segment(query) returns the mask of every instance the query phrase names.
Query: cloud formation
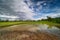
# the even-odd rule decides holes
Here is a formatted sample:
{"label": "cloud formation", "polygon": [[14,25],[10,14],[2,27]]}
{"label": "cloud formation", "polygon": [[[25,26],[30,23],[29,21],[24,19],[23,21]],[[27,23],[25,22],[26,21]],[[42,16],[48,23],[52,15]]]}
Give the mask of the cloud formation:
{"label": "cloud formation", "polygon": [[[1,8],[0,6],[1,11],[0,9],[0,14],[2,15],[6,15],[6,17],[11,16],[16,16],[20,18],[18,19],[22,19],[20,20],[25,19],[34,19],[33,16],[35,15],[34,12],[35,11],[32,11],[29,7],[24,1],[25,0],[1,0],[0,2],[2,2],[0,4]],[[0,16],[0,18],[1,17],[3,16]]]}
{"label": "cloud formation", "polygon": [[56,17],[58,17],[58,14],[60,18],[60,0],[28,0],[30,1],[27,0],[25,1],[32,10],[34,10],[37,15],[36,16],[36,20],[41,19],[46,19],[48,15],[49,16],[53,18]]}
{"label": "cloud formation", "polygon": [[14,19],[19,18],[21,20],[25,20],[29,19],[34,20],[43,19],[41,18],[45,19],[48,17],[46,16],[54,17],[52,18],[60,16],[60,1],[58,0],[48,0],[50,1],[46,0],[0,0],[0,18],[4,17],[5,18],[9,18],[7,19],[12,18]]}

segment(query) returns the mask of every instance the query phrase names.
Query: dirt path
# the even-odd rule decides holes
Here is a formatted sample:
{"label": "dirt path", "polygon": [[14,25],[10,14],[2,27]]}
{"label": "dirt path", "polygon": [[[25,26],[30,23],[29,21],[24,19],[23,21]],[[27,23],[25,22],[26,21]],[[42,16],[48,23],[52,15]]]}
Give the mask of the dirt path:
{"label": "dirt path", "polygon": [[29,25],[23,24],[25,25],[16,25],[9,27],[5,27],[7,28],[0,29],[0,40],[59,40],[57,36],[50,34],[49,34],[45,32],[38,31],[39,29],[37,26],[39,25]]}
{"label": "dirt path", "polygon": [[39,30],[38,26],[37,28],[38,25],[31,25],[23,24],[21,25],[16,25],[4,28],[0,29],[0,30],[4,30],[13,31],[18,31],[21,30],[19,31],[23,30],[34,31]]}

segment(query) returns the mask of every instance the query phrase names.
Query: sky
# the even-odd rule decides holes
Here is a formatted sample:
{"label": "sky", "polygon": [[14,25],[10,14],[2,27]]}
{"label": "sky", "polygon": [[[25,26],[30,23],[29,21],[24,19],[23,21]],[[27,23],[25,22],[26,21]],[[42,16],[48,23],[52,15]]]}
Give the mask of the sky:
{"label": "sky", "polygon": [[16,20],[14,19],[27,20],[37,20],[46,19],[47,17],[48,16],[53,18],[58,17],[60,17],[60,0],[0,0],[0,19],[9,19]]}

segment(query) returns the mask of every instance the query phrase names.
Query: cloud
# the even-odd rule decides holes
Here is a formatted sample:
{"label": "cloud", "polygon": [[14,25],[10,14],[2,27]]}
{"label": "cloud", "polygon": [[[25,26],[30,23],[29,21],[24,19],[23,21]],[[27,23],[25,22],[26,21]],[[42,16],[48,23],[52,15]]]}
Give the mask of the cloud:
{"label": "cloud", "polygon": [[8,20],[6,19],[13,21],[19,19],[19,17],[15,16],[10,16],[4,15],[0,15],[0,19],[3,20]]}
{"label": "cloud", "polygon": [[13,6],[11,6],[15,13],[17,13],[18,16],[24,19],[33,19],[34,13],[33,12],[27,5],[24,1],[25,0],[14,0],[13,4],[12,2]]}
{"label": "cloud", "polygon": [[60,13],[50,13],[52,14],[48,14],[45,16],[49,16],[53,18],[58,17],[60,17]]}
{"label": "cloud", "polygon": [[[56,8],[59,6],[59,3],[57,7],[57,3],[54,1],[53,3],[53,1],[49,1],[45,0],[47,1],[42,0],[44,1],[40,0],[0,0],[0,17],[13,18],[19,18],[20,20],[24,20],[31,19],[32,20],[45,19],[48,17],[46,16],[57,17],[59,15],[60,17],[60,9],[59,11],[60,8]],[[54,5],[54,2],[56,3]],[[51,5],[51,3],[52,3],[52,4]],[[55,5],[56,4],[56,7]],[[56,12],[56,13],[55,14],[55,12]],[[35,19],[35,17],[36,17],[36,18]]]}
{"label": "cloud", "polygon": [[20,17],[14,16],[10,16],[4,15],[0,15],[0,17],[9,18],[14,18],[12,19],[18,18]]}
{"label": "cloud", "polygon": [[46,1],[40,1],[36,2],[31,0],[25,0],[26,3],[33,11],[38,12],[42,9],[42,5],[40,4],[42,4]]}
{"label": "cloud", "polygon": [[51,13],[49,14],[43,14],[38,18],[34,20],[36,20],[47,19],[47,16],[52,17],[50,18],[60,17],[60,13]]}
{"label": "cloud", "polygon": [[32,11],[29,7],[24,1],[25,0],[1,0],[0,6],[1,4],[0,10],[1,8],[0,13],[0,14],[7,15],[4,17],[9,17],[16,16],[20,18],[18,19],[25,19],[23,20],[28,19],[34,19],[33,16],[35,15],[34,11]]}

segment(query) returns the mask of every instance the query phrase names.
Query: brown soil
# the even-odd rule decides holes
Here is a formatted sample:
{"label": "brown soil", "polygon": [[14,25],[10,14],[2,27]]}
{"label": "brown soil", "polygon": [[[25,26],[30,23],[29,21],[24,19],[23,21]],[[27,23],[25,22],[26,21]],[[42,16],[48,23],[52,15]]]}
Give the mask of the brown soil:
{"label": "brown soil", "polygon": [[0,35],[0,40],[58,40],[58,38],[54,35],[46,33],[41,32],[37,32],[25,31],[8,31],[6,32],[1,32]]}
{"label": "brown soil", "polygon": [[39,30],[39,27],[36,27],[36,25],[16,25],[14,26],[8,27],[0,29],[0,40],[58,40],[60,39],[56,36],[49,33],[43,32],[44,31],[41,32],[36,30]]}

